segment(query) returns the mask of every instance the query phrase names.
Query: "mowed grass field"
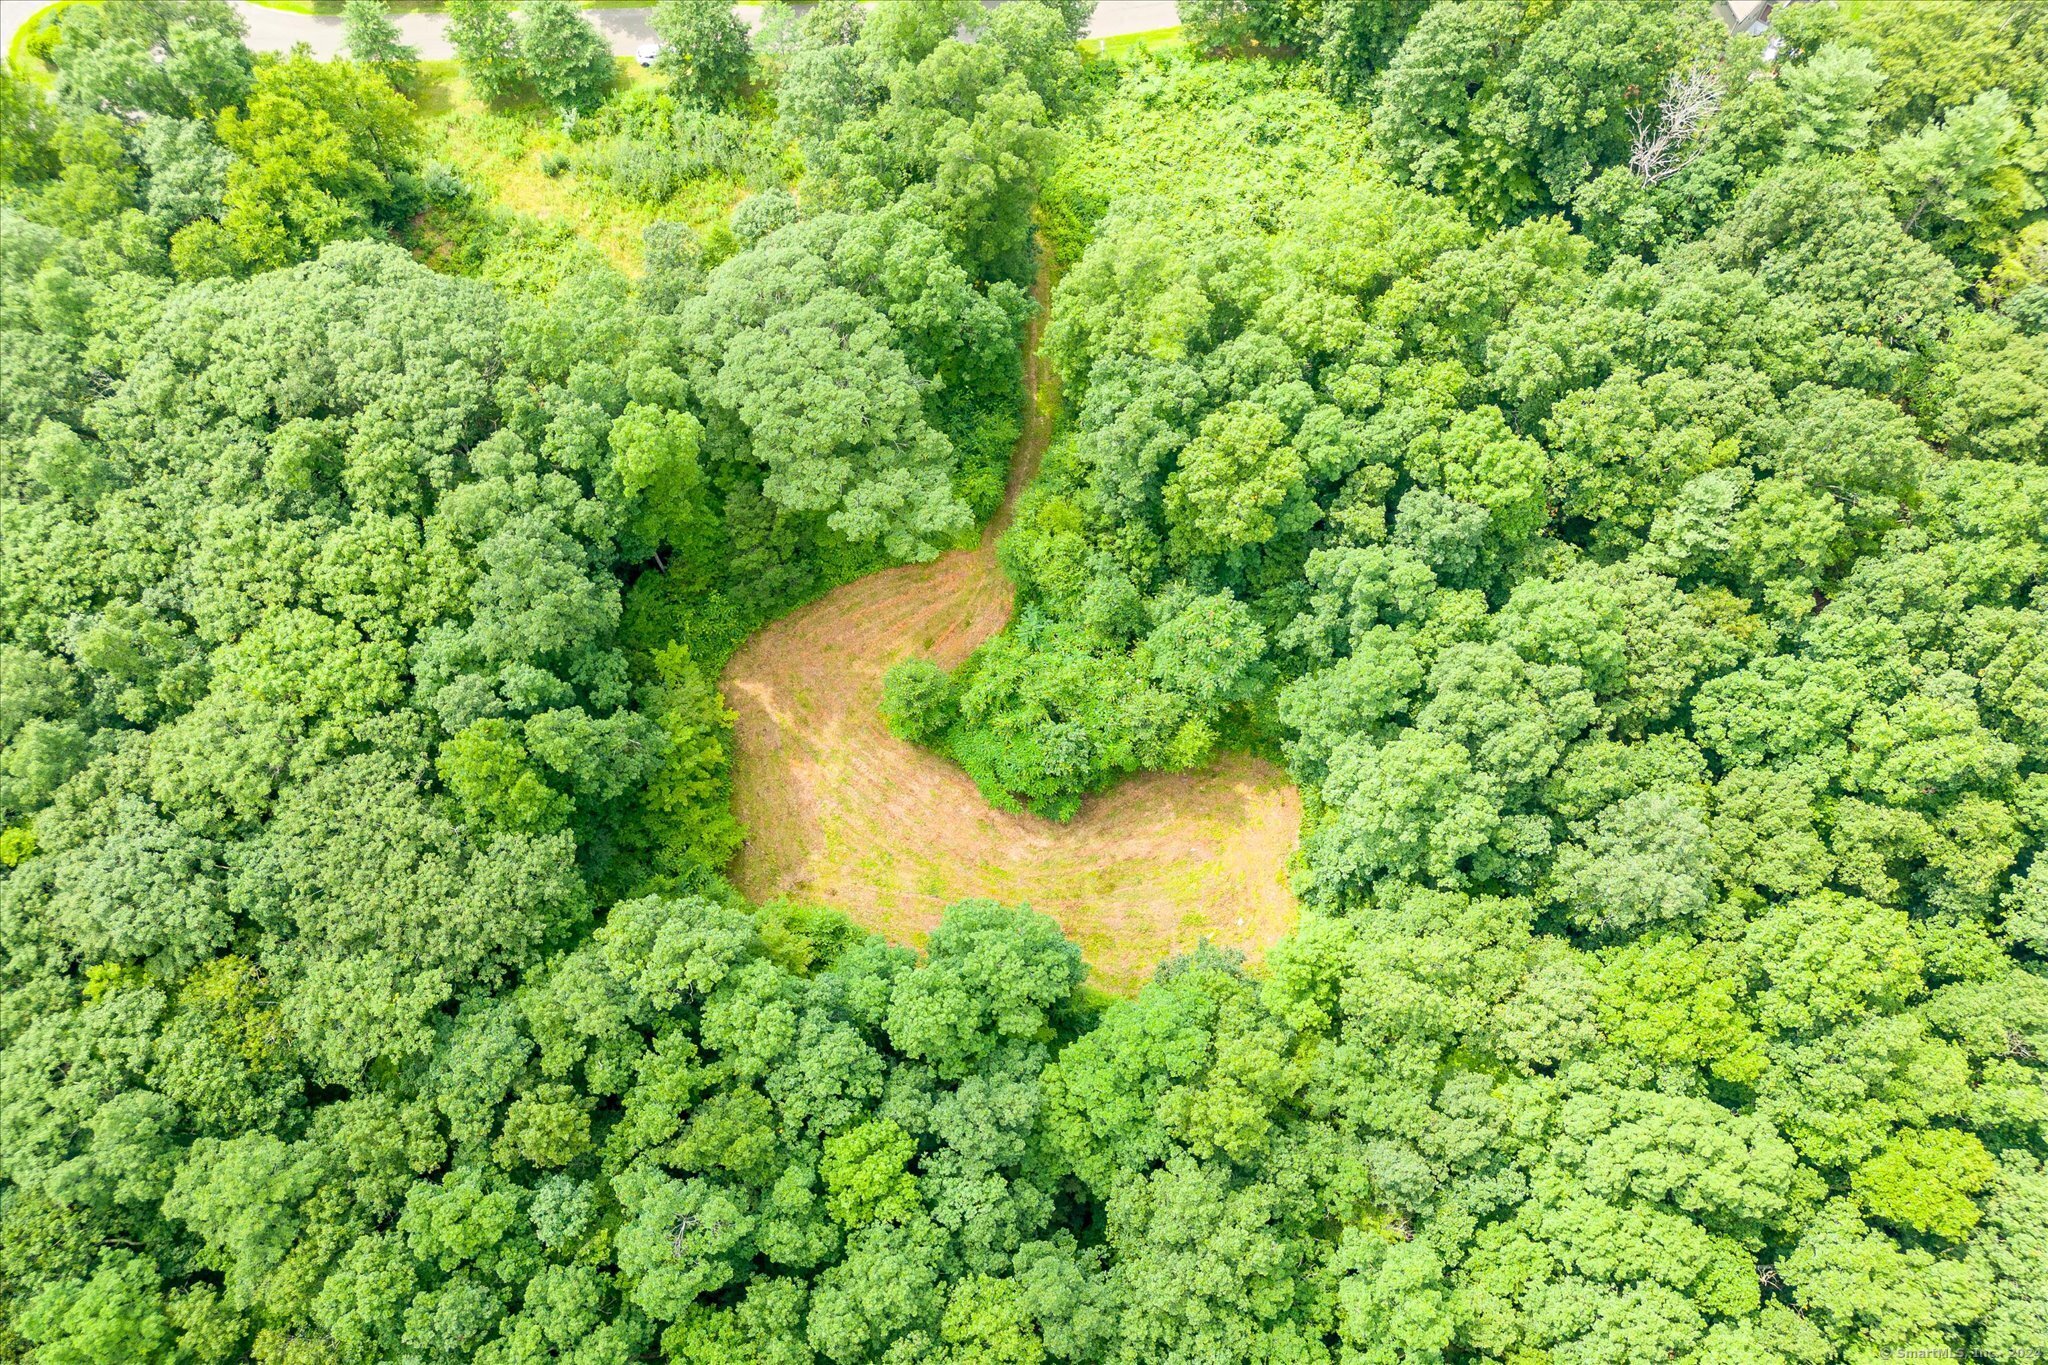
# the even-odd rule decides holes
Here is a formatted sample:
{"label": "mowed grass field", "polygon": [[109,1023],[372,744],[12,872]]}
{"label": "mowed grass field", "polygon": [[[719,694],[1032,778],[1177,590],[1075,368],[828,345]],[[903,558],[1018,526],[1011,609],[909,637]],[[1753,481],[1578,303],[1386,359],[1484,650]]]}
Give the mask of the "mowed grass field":
{"label": "mowed grass field", "polygon": [[724,695],[736,714],[735,811],[750,836],[730,872],[738,887],[758,901],[785,898],[832,907],[895,941],[918,944],[949,905],[969,897],[1023,903],[1050,915],[1084,948],[1094,988],[1113,994],[1134,991],[1161,961],[1206,939],[1257,958],[1296,923],[1297,909],[1286,876],[1300,826],[1300,797],[1279,768],[1248,755],[1226,755],[1195,772],[1141,775],[1089,801],[1067,824],[995,810],[953,762],[888,734],[878,710],[883,673],[900,658],[920,654],[952,668],[1009,620],[1014,592],[996,564],[994,546],[1015,496],[1032,475],[1050,433],[1052,393],[1033,360],[1033,406],[1012,465],[1009,498],[976,547],[863,577],[767,625],[744,644],[721,675]]}

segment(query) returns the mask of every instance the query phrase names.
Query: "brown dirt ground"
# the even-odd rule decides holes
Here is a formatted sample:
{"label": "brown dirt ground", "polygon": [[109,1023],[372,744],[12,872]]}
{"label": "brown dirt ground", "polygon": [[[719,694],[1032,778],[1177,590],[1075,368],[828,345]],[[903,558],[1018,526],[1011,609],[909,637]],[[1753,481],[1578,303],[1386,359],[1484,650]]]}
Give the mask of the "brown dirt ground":
{"label": "brown dirt ground", "polygon": [[1013,461],[1005,504],[974,547],[864,577],[767,625],[742,646],[721,676],[723,692],[736,715],[735,812],[750,834],[729,873],[739,889],[758,901],[780,897],[838,908],[861,925],[899,941],[920,942],[950,904],[969,897],[1027,904],[1054,917],[1085,952],[1095,988],[1115,992],[1135,990],[1161,960],[1206,938],[1257,959],[1297,918],[1284,873],[1301,825],[1299,795],[1279,768],[1244,754],[1225,754],[1196,772],[1139,775],[1088,801],[1067,824],[991,808],[956,764],[888,734],[877,710],[883,673],[899,659],[920,654],[952,668],[1008,622],[1014,590],[996,565],[994,546],[1018,494],[1034,473],[1051,431],[1051,375],[1041,373],[1033,324],[1026,383],[1034,396]]}

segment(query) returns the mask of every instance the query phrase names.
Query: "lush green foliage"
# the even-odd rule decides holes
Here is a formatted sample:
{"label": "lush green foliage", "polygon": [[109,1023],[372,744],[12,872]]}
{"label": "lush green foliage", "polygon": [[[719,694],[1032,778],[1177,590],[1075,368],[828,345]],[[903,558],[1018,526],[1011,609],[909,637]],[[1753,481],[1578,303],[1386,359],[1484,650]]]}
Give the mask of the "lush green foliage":
{"label": "lush green foliage", "polygon": [[[401,187],[395,178],[408,174],[417,140],[413,112],[380,73],[353,64],[323,63],[296,54],[284,62],[258,68],[245,111],[225,109],[216,124],[220,141],[234,156],[227,169],[219,229],[199,228],[210,239],[223,235],[239,266],[271,268],[309,257],[328,242],[356,236],[408,203],[410,186]],[[188,252],[173,238],[173,264],[190,277],[206,272],[183,267]]]}
{"label": "lush green foliage", "polygon": [[[944,230],[950,248],[974,273],[1023,281],[1030,274],[1029,211],[1056,144],[1048,121],[1073,97],[1080,67],[1067,17],[1053,5],[1018,4],[985,11],[971,0],[934,0],[925,4],[882,7],[870,13],[845,4],[821,4],[780,47],[779,130],[803,151],[807,186],[821,206],[868,208],[895,201]],[[971,42],[954,35],[966,25],[975,26]]]}
{"label": "lush green foliage", "polygon": [[523,74],[543,101],[568,114],[593,108],[610,88],[614,75],[609,45],[578,11],[573,0],[527,0],[522,4],[516,46]]}
{"label": "lush green foliage", "polygon": [[597,107],[612,84],[614,72],[608,43],[578,11],[572,0],[526,0],[516,12],[491,0],[450,0],[448,33],[464,75],[478,95],[487,102],[534,96],[570,117]]}
{"label": "lush green foliage", "polygon": [[[374,236],[410,174],[413,116],[374,62],[324,63],[244,61],[254,78],[210,127],[179,109],[124,126],[83,93],[52,112],[7,83],[0,562],[0,985],[0,1355],[44,1360],[637,1359],[663,1341],[677,1359],[816,1341],[845,1358],[937,1320],[948,1283],[969,1263],[993,1274],[1028,1240],[1055,1275],[1080,1254],[1054,1214],[1062,1176],[1029,1152],[1030,1094],[1059,1041],[1079,1028],[1077,951],[1045,920],[992,906],[964,910],[926,956],[866,945],[836,916],[740,907],[710,875],[733,851],[726,712],[705,674],[763,616],[891,554],[926,554],[994,506],[1017,421],[1022,289],[981,283],[912,207],[891,202],[800,220],[789,194],[764,191],[709,248],[664,230],[644,290],[558,246],[550,268],[507,240],[475,264],[505,287],[432,275]],[[815,1312],[771,1289],[743,1327],[698,1302],[760,1254],[819,1274]],[[772,996],[806,1032],[768,1092]],[[701,1269],[674,1259],[703,1208],[715,1213]],[[420,188],[445,212],[468,198],[432,168]],[[953,1175],[920,1170],[935,1139]],[[743,1245],[718,1211],[748,1209]],[[125,1060],[74,1066],[107,1044]]]}
{"label": "lush green foliage", "polygon": [[254,61],[240,43],[240,20],[221,0],[180,0],[174,3],[74,7],[63,11],[49,59],[56,72],[57,109],[45,112],[31,88],[6,75],[0,106],[24,111],[0,121],[18,189],[9,199],[16,212],[92,245],[95,268],[198,280],[284,265],[314,256],[324,244],[396,225],[420,207],[417,119],[387,78],[406,74],[398,54],[388,53],[372,65],[318,62],[303,54]]}
{"label": "lush green foliage", "polygon": [[[0,1359],[49,1363],[831,1362],[1861,1362],[1909,1352],[2020,1358],[2048,1328],[2048,250],[2040,157],[2047,23],[2038,4],[1786,7],[1783,55],[1713,39],[1721,98],[1665,164],[1635,158],[1703,29],[1691,7],[1218,0],[1192,15],[1259,60],[1091,67],[1070,46],[1087,5],[817,7],[770,24],[743,108],[691,108],[706,91],[555,88],[589,157],[729,138],[678,174],[744,178],[756,192],[713,234],[658,223],[635,281],[561,234],[492,215],[446,168],[415,168],[415,114],[373,61],[250,60],[222,3],[66,9],[52,50],[57,102],[0,79]],[[1253,743],[1283,756],[1303,788],[1302,925],[1255,973],[1208,949],[1167,964],[1134,1000],[1091,1000],[1078,950],[1039,914],[980,902],[955,907],[918,956],[799,905],[746,906],[716,875],[737,847],[718,666],[750,628],[835,581],[953,543],[996,506],[1018,421],[1032,205],[1041,188],[1064,271],[1041,343],[1065,404],[1051,451],[1000,547],[1020,611],[955,674],[910,659],[884,681],[891,729],[954,754],[996,800],[1059,816],[1118,776]],[[458,0],[452,14],[470,76],[508,100],[536,93],[526,64],[567,26]]]}
{"label": "lush green foliage", "polygon": [[509,98],[520,90],[527,76],[518,49],[519,27],[512,11],[487,0],[450,0],[448,7],[448,37],[467,81],[480,98],[487,102]]}
{"label": "lush green foliage", "polygon": [[387,11],[384,0],[348,0],[343,9],[344,37],[350,56],[381,71],[396,89],[407,92],[416,85],[418,77],[418,52],[403,42],[400,30]]}
{"label": "lush green foliage", "polygon": [[1421,14],[1429,7],[1430,0],[1180,0],[1179,12],[1194,44],[1213,50],[1277,52],[1311,58],[1324,86],[1347,99],[1362,95]]}
{"label": "lush green foliage", "polygon": [[65,15],[50,57],[59,74],[56,91],[63,102],[84,109],[126,116],[155,115],[178,118],[206,118],[239,102],[249,86],[251,58],[240,42],[242,23],[224,0],[182,0],[178,3],[82,6]]}
{"label": "lush green foliage", "polygon": [[650,22],[665,47],[658,64],[671,75],[672,88],[688,103],[717,109],[733,100],[749,72],[750,48],[747,33],[730,6],[718,0],[660,0]]}
{"label": "lush green foliage", "polygon": [[1047,177],[1040,213],[1047,242],[1062,263],[1078,261],[1095,224],[1115,201],[1141,196],[1161,200],[1166,211],[1240,232],[1270,232],[1319,186],[1332,179],[1385,181],[1385,173],[1371,155],[1366,121],[1318,96],[1306,71],[1267,63],[1210,62],[1164,68],[1140,67],[1125,76],[1112,97],[1083,108],[1069,123],[1078,134]]}
{"label": "lush green foliage", "polygon": [[1497,223],[1536,209],[1566,204],[1596,172],[1628,159],[1633,111],[1641,109],[1688,67],[1714,63],[1727,34],[1703,7],[1673,5],[1666,0],[1569,0],[1555,7],[1512,0],[1483,0],[1472,5],[1435,5],[1417,21],[1376,85],[1374,139],[1397,170],[1428,189],[1454,195],[1479,218]]}
{"label": "lush green foliage", "polygon": [[[2010,1350],[2040,1334],[2046,1247],[2014,1219],[2042,1196],[2044,974],[2036,918],[2048,781],[2040,692],[2048,354],[2031,313],[1980,310],[1967,290],[1996,261],[2013,285],[2038,278],[2031,94],[1958,87],[1955,104],[1887,111],[1875,51],[1804,48],[1722,107],[1698,160],[1656,184],[1629,165],[1631,128],[1613,76],[1570,75],[1555,38],[1474,39],[1496,69],[1459,87],[1510,144],[1470,157],[1461,124],[1374,119],[1389,167],[1457,202],[1406,191],[1336,152],[1283,173],[1194,156],[1164,165],[1202,183],[1066,200],[1086,246],[1060,283],[1042,349],[1059,369],[1070,417],[1001,549],[1024,600],[1017,622],[941,685],[928,669],[891,674],[892,723],[954,754],[989,796],[1058,816],[1123,772],[1194,761],[1218,735],[1280,746],[1311,798],[1297,885],[1309,917],[1252,988],[1224,963],[1193,964],[1106,1017],[1053,1068],[1052,1127],[1109,1213],[1110,1281],[1128,1287],[1175,1244],[1148,1212],[1153,1188],[1214,1190],[1194,1253],[1227,1245],[1206,1279],[1184,1260],[1123,1303],[1112,1359],[1850,1359],[1907,1348]],[[1225,76],[1172,62],[1129,74],[1076,178],[1169,149]],[[1206,1073],[1138,1060],[1196,991],[1246,1000],[1206,1030],[1227,1095],[1182,1096]],[[1446,70],[1427,44],[1512,11],[1436,6],[1390,62],[1381,99],[1399,101],[1402,73]],[[1588,234],[1551,215],[1485,235],[1471,225],[1570,200],[1601,169],[1636,188],[1620,220],[1576,197]],[[1562,6],[1545,20],[1670,28],[1672,9]],[[1228,81],[1287,92],[1301,120],[1341,127],[1285,74],[1238,67]],[[1566,96],[1556,134],[1531,111]],[[1628,60],[1624,32],[1598,58]]]}

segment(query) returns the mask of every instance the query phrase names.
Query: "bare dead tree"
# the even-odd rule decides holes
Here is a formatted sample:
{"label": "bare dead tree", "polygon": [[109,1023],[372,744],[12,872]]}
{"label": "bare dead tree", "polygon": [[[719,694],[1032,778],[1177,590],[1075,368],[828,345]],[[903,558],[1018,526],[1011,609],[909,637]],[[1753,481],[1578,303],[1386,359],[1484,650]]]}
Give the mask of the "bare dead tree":
{"label": "bare dead tree", "polygon": [[1723,91],[1718,73],[1705,65],[1695,65],[1681,73],[1674,73],[1652,119],[1647,108],[1632,109],[1630,118],[1635,130],[1629,165],[1645,187],[1654,186],[1678,173],[1700,154],[1700,136],[1720,106]]}

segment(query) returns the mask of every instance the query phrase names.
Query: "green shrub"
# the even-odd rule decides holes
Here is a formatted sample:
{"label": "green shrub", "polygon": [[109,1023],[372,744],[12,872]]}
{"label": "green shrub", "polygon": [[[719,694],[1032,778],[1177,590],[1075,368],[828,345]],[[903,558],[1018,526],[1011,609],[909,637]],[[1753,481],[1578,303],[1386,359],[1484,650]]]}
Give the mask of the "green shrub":
{"label": "green shrub", "polygon": [[884,679],[881,711],[891,732],[901,738],[914,743],[929,743],[943,733],[952,723],[957,711],[951,678],[932,660],[913,658],[900,661],[889,669]]}

